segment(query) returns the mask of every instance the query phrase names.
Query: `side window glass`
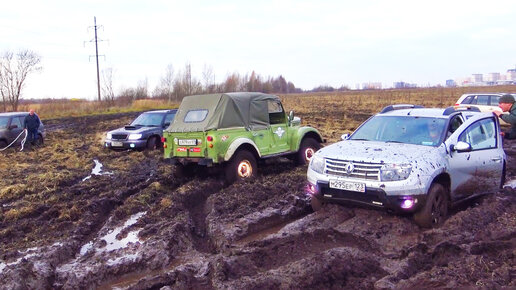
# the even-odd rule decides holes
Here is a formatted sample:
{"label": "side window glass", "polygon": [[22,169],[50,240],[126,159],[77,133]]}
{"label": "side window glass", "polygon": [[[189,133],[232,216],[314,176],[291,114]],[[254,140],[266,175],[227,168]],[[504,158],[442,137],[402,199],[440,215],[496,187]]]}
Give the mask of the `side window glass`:
{"label": "side window glass", "polygon": [[487,95],[480,95],[478,96],[477,97],[477,105],[488,105],[489,103],[489,96]]}
{"label": "side window glass", "polygon": [[269,119],[270,124],[277,124],[284,123],[286,122],[285,117],[286,117],[280,102],[274,101],[268,101],[268,105]]}
{"label": "side window glass", "polygon": [[453,117],[453,118],[450,122],[447,134],[447,138],[453,134],[463,123],[463,121],[461,117],[457,115],[458,116]]}
{"label": "side window glass", "polygon": [[167,114],[164,121],[164,124],[171,124],[174,119],[175,115],[176,114]]}
{"label": "side window glass", "polygon": [[470,104],[477,104],[477,96],[472,96],[472,98]]}
{"label": "side window glass", "polygon": [[494,120],[491,118],[481,120],[474,123],[469,127],[460,135],[458,140],[466,142],[470,144],[473,150],[477,150],[495,148],[497,147],[496,129]]}
{"label": "side window glass", "polygon": [[493,106],[498,106],[499,102],[499,100],[500,96],[493,96],[495,95],[491,96],[491,98],[490,105]]}
{"label": "side window glass", "polygon": [[473,100],[473,96],[469,96],[467,97],[463,100],[462,104],[471,104],[472,100]]}
{"label": "side window glass", "polygon": [[17,117],[12,119],[11,126],[13,125],[17,125],[19,129],[20,128],[23,128],[24,117]]}

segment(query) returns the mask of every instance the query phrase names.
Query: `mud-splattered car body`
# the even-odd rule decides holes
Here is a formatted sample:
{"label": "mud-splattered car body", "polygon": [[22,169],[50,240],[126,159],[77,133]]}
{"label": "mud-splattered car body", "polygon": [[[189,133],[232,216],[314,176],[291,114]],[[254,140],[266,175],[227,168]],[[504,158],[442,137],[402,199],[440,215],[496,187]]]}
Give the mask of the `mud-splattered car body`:
{"label": "mud-splattered car body", "polygon": [[[316,208],[323,202],[347,202],[388,209],[403,213],[415,213],[416,222],[423,226],[431,226],[444,220],[449,206],[464,199],[488,192],[493,192],[502,186],[504,181],[506,157],[502,144],[498,118],[491,113],[476,112],[470,109],[458,110],[452,107],[447,109],[428,109],[407,105],[386,107],[383,111],[367,120],[351,136],[343,136],[343,140],[319,150],[312,159],[307,173],[309,192],[312,196],[312,205]],[[443,204],[427,205],[435,201],[435,195]],[[440,207],[441,212],[433,207]]]}
{"label": "mud-splattered car body", "polygon": [[221,165],[225,167],[227,181],[231,182],[236,180],[252,177],[257,172],[257,160],[267,158],[281,156],[291,157],[297,160],[300,165],[307,163],[315,151],[320,148],[320,144],[324,140],[316,129],[306,126],[300,126],[301,120],[294,116],[292,111],[288,116],[284,111],[280,98],[273,95],[254,92],[240,92],[235,93],[189,96],[184,98],[178,110],[177,116],[169,128],[163,133],[164,157],[180,167],[189,164],[194,164],[206,166]]}
{"label": "mud-splattered car body", "polygon": [[[0,149],[2,149],[12,142],[21,134],[24,129],[24,123],[25,117],[30,113],[26,112],[11,112],[7,113],[0,113]],[[45,132],[43,123],[41,121],[38,131],[38,142],[44,143],[43,142],[45,136]],[[19,144],[23,140],[22,136],[18,137],[17,144]]]}

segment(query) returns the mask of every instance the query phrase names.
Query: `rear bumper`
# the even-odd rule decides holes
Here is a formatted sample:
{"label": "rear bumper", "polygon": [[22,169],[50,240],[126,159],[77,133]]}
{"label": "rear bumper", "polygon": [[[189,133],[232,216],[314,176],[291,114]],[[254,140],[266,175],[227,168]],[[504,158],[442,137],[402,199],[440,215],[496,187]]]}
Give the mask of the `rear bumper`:
{"label": "rear bumper", "polygon": [[195,163],[199,165],[204,166],[210,167],[213,166],[213,160],[210,158],[204,158],[184,157],[173,157],[175,158],[170,158],[166,159],[169,163],[174,165],[181,164],[185,165],[191,163]]}
{"label": "rear bumper", "polygon": [[328,182],[321,181],[314,185],[309,184],[308,187],[313,189],[308,191],[311,196],[312,194],[312,198],[317,198],[324,202],[359,205],[376,208],[390,210],[399,213],[412,213],[418,211],[424,204],[426,200],[426,195],[402,195],[388,196],[384,190],[377,188],[366,188],[366,192],[357,192],[330,188]]}

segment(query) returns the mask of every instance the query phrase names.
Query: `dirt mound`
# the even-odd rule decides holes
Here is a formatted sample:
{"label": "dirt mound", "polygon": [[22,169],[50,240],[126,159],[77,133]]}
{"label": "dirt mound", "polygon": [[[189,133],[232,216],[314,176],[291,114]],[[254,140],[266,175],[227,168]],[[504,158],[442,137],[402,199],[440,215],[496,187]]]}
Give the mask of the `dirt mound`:
{"label": "dirt mound", "polygon": [[[0,271],[1,289],[26,289],[49,288],[58,289],[97,288],[102,289],[215,288],[402,288],[515,287],[516,195],[512,187],[471,201],[455,209],[449,219],[439,229],[423,230],[418,228],[408,216],[393,215],[383,211],[329,204],[320,212],[312,213],[305,192],[306,167],[296,167],[287,159],[273,160],[261,165],[257,179],[225,186],[217,176],[200,171],[192,177],[174,179],[172,174],[175,169],[163,160],[160,152],[108,151],[101,146],[104,132],[129,122],[135,114],[73,118],[47,121],[47,144],[28,152],[9,150],[0,156]],[[516,176],[516,143],[507,142],[509,180]],[[91,172],[99,164],[103,165],[99,172]]]}

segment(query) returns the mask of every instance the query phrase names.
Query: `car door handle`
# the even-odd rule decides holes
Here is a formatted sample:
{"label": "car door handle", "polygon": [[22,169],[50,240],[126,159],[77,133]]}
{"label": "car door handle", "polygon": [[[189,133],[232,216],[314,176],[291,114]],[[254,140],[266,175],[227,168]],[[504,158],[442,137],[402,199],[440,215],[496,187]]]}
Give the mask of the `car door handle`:
{"label": "car door handle", "polygon": [[502,159],[501,157],[496,157],[491,159],[493,162],[500,163]]}

